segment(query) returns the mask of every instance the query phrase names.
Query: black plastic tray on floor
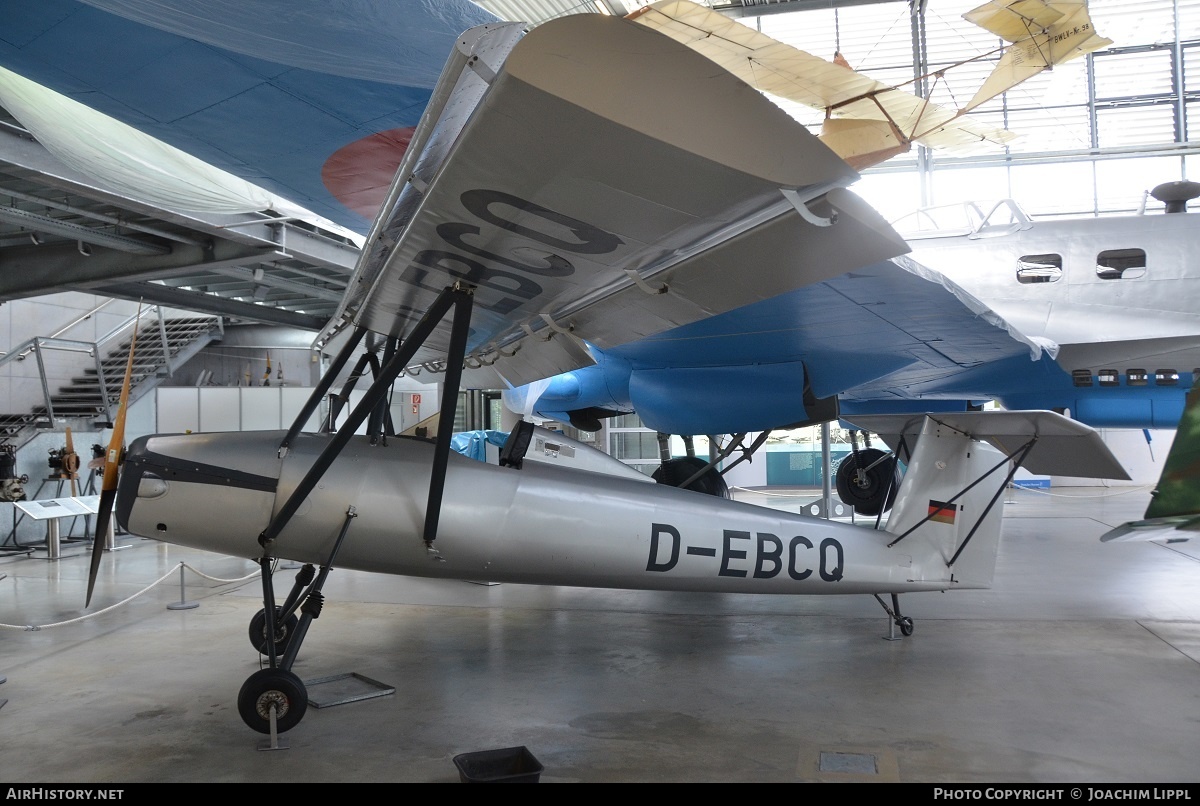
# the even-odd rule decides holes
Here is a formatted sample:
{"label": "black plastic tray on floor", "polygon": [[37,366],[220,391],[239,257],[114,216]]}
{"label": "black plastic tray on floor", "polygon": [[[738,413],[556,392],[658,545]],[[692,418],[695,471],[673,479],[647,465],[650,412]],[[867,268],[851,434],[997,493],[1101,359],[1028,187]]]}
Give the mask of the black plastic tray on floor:
{"label": "black plastic tray on floor", "polygon": [[537,783],[543,770],[543,766],[525,746],[514,747],[459,754],[452,759],[460,774],[460,780],[464,783],[483,783],[490,782],[513,783]]}

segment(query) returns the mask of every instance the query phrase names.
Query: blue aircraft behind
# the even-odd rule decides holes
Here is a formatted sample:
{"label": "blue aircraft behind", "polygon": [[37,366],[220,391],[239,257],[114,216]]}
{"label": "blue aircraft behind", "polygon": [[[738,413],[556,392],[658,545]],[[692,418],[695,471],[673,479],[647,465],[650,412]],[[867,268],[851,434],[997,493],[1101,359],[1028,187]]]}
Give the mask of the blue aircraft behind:
{"label": "blue aircraft behind", "polygon": [[838,398],[841,414],[965,410],[994,399],[1009,409],[1054,409],[1097,428],[1175,428],[1200,361],[1200,320],[1193,303],[1200,293],[1194,262],[1200,240],[1194,217],[1186,213],[1186,200],[1200,194],[1200,185],[1176,181],[1154,189],[1170,212],[1087,219],[1033,221],[1012,201],[922,213],[923,223],[952,215],[956,225],[905,233],[913,253],[606,351],[590,346],[597,363],[509,395],[513,402],[534,393],[533,412],[587,429],[611,413],[637,412],[648,426],[673,435],[765,430],[808,421],[802,398]]}

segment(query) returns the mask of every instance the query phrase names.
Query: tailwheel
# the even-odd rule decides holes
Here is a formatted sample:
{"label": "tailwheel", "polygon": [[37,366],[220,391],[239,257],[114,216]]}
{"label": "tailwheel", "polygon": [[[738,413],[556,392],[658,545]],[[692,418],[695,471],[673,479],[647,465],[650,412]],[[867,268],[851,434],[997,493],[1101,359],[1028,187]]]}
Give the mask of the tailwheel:
{"label": "tailwheel", "polygon": [[913,618],[902,615],[900,611],[898,594],[892,593],[891,598],[891,606],[884,602],[879,594],[872,594],[886,612],[890,620],[888,640],[900,640],[895,638],[894,629],[898,628],[904,637],[912,636],[914,629]]}
{"label": "tailwheel", "polygon": [[[249,630],[249,637],[251,644],[260,654],[269,655],[266,637],[266,626],[265,609],[260,609],[250,621]],[[279,614],[277,610],[277,617],[275,643],[277,655],[282,655],[286,649],[289,638],[294,635],[299,621],[293,613],[283,620],[279,620]]]}
{"label": "tailwheel", "polygon": [[271,734],[271,711],[275,710],[276,730],[279,734],[287,731],[299,724],[307,709],[308,702],[306,688],[298,676],[289,671],[267,668],[254,673],[243,684],[238,697],[238,711],[243,720],[251,729],[264,734]]}

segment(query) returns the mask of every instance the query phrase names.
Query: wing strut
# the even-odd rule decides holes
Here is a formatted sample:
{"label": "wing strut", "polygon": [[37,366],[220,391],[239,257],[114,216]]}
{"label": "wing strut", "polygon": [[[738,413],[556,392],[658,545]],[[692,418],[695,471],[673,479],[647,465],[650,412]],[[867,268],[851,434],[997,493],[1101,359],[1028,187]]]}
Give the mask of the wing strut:
{"label": "wing strut", "polygon": [[444,487],[445,477],[453,432],[453,423],[458,401],[458,394],[468,338],[473,296],[468,290],[454,294],[454,316],[445,379],[443,386],[437,436],[423,536],[427,549],[433,551],[433,542],[436,538]]}
{"label": "wing strut", "polygon": [[376,354],[377,348],[373,333],[367,337],[365,352],[361,355],[345,381],[339,393],[330,395],[330,403],[326,421],[321,425],[320,433],[331,433],[337,430],[336,424],[342,410],[349,401],[352,392],[360,378],[364,377],[365,370],[370,366],[372,377],[377,377],[381,369]]}
{"label": "wing strut", "polygon": [[292,443],[332,385],[338,374],[356,349],[366,332],[365,328],[360,327],[355,329],[328,369],[321,378],[303,407],[296,417],[280,446],[280,457],[284,456]]}
{"label": "wing strut", "polygon": [[[454,409],[468,330],[473,290],[462,284],[457,284],[442,291],[402,344],[381,369],[362,399],[354,408],[258,538],[260,545],[268,550],[362,424],[388,394],[394,381],[409,363],[417,351],[435,330],[453,306],[455,310],[443,405],[443,416],[439,430],[434,462],[434,475],[431,480],[429,509],[426,516],[425,540],[429,547],[435,536],[439,512],[443,487],[438,471],[444,476],[451,435]],[[449,406],[449,417],[444,415]]]}
{"label": "wing strut", "polygon": [[[388,436],[394,436],[395,432],[390,409],[392,393],[390,389],[388,396],[378,404],[369,417],[367,432],[372,446],[382,443],[386,447]],[[398,348],[398,339],[394,337],[389,337],[385,344],[382,363],[387,365]],[[374,354],[371,354],[371,365],[373,374],[378,375],[381,370],[381,364]]]}

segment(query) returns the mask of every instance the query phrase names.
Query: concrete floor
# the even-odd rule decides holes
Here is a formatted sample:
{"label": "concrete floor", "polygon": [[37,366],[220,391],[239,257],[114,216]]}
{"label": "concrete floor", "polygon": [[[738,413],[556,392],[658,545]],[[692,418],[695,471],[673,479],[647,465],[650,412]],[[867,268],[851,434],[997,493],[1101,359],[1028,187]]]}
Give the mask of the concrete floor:
{"label": "concrete floor", "polygon": [[[431,581],[335,571],[327,588],[327,603],[294,669],[305,681],[351,673],[395,687],[388,696],[310,711],[285,737],[289,749],[260,753],[263,737],[244,726],[235,708],[238,689],[260,663],[247,637],[247,623],[260,606],[258,577],[225,584],[186,571],[186,596],[200,607],[180,611],[179,563],[222,580],[253,573],[252,563],[138,539],[107,557],[92,609],[84,614],[87,545],[68,545],[57,562],[44,554],[0,556],[0,697],[0,781],[52,783],[371,781],[456,782],[456,754],[525,744],[544,766],[541,782],[652,781],[1189,782],[1200,780],[1200,542],[1101,544],[1096,538],[1111,526],[1140,516],[1149,495],[1146,489],[1010,491],[999,565],[993,590],[906,595],[900,603],[917,624],[912,638],[888,642],[885,614],[871,597],[788,597],[633,592]],[[865,761],[874,772],[822,771],[820,762]],[[127,604],[102,611],[166,575],[167,580]]]}

